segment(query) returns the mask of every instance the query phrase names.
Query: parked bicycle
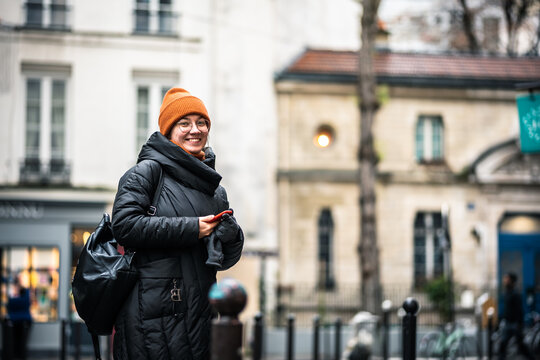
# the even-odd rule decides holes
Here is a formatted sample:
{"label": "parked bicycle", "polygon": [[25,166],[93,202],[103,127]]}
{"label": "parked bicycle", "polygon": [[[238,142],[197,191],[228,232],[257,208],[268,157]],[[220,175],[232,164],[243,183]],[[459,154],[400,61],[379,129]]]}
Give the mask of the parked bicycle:
{"label": "parked bicycle", "polygon": [[[527,327],[523,330],[523,344],[530,350],[528,350],[536,359],[540,360],[540,317],[538,314],[534,314],[534,318],[531,325]],[[502,321],[497,330],[493,333],[491,338],[494,354],[498,354],[502,338],[506,324]],[[521,358],[519,348],[515,337],[512,337],[509,341],[506,348],[506,358],[508,359]]]}
{"label": "parked bicycle", "polygon": [[540,359],[540,315],[537,311],[532,311],[528,314],[528,318],[526,322],[531,325],[526,328],[524,335],[524,339],[523,339],[525,346],[527,346],[537,359]]}
{"label": "parked bicycle", "polygon": [[433,331],[426,334],[419,340],[418,351],[419,356],[431,358],[431,357],[454,360],[457,359],[465,359],[466,357],[474,355],[475,343],[471,336],[469,336],[466,330],[472,326],[467,323],[459,323],[450,323],[445,325],[441,331]]}

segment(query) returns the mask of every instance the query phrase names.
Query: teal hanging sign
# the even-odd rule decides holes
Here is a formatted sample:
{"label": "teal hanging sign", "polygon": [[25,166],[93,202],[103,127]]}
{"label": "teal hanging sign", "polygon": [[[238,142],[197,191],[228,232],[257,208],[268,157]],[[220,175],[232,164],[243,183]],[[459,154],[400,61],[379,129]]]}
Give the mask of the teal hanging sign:
{"label": "teal hanging sign", "polygon": [[529,93],[531,94],[518,96],[516,99],[518,111],[520,128],[520,135],[521,151],[524,153],[540,153],[540,94]]}

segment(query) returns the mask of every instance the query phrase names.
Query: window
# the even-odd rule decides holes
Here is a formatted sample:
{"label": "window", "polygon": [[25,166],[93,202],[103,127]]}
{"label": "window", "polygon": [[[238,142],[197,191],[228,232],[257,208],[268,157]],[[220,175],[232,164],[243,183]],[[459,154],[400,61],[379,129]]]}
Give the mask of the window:
{"label": "window", "polygon": [[498,50],[500,38],[499,33],[500,22],[499,18],[490,17],[482,18],[483,36],[483,46],[488,52],[492,53],[496,53]]}
{"label": "window", "polygon": [[443,275],[444,255],[443,248],[443,244],[439,236],[442,232],[442,217],[440,212],[418,212],[415,218],[414,225],[414,280],[416,286],[421,286],[428,280]]}
{"label": "window", "polygon": [[150,19],[149,0],[136,0],[135,19],[135,32],[148,32],[150,28]]}
{"label": "window", "polygon": [[134,32],[140,34],[148,34],[173,35],[175,31],[175,25],[176,16],[172,10],[172,0],[136,0],[135,5],[135,9]]}
{"label": "window", "polygon": [[149,86],[139,86],[137,89],[137,132],[136,149],[140,149],[145,142],[148,136],[148,130],[150,117],[149,100]]}
{"label": "window", "polygon": [[335,280],[333,274],[333,221],[330,209],[326,208],[321,211],[318,221],[318,284],[319,289],[332,290],[335,286]]}
{"label": "window", "polygon": [[43,4],[41,0],[31,0],[26,3],[26,25],[33,27],[43,27],[43,15],[44,9]]}
{"label": "window", "polygon": [[66,4],[66,0],[28,0],[25,5],[26,11],[26,26],[34,28],[46,28],[59,30],[68,28],[68,13],[69,9]]}
{"label": "window", "polygon": [[136,117],[136,152],[137,154],[152,132],[158,130],[158,123],[159,111],[164,95],[172,86],[159,84],[154,82],[141,80],[136,86],[136,106],[137,110]]}
{"label": "window", "polygon": [[26,137],[25,158],[39,159],[40,153],[39,149],[40,147],[40,135],[41,113],[41,80],[39,79],[31,78],[27,80],[26,105]]}
{"label": "window", "polygon": [[[67,161],[66,131],[67,119],[67,78],[70,69],[63,68],[55,73],[45,74],[32,70],[26,72],[25,87],[26,92],[25,105],[25,124],[24,159],[21,165],[20,179],[21,183],[59,183],[64,184],[69,182],[69,169]],[[23,65],[23,71],[25,67],[32,68],[32,66]]]}
{"label": "window", "polygon": [[172,0],[159,0],[158,21],[159,26],[158,29],[159,33],[165,34],[172,33],[173,27],[173,21],[174,19],[172,11]]}
{"label": "window", "polygon": [[59,250],[54,247],[32,247],[12,246],[0,248],[1,257],[1,269],[3,282],[1,287],[2,301],[2,315],[6,315],[7,310],[5,306],[9,297],[16,296],[19,287],[23,287],[29,290],[30,296],[30,311],[34,322],[50,322],[58,320],[58,297],[59,275]]}
{"label": "window", "polygon": [[442,119],[440,116],[420,116],[417,121],[415,138],[416,146],[416,158],[418,162],[439,162],[443,160],[444,154],[444,131]]}

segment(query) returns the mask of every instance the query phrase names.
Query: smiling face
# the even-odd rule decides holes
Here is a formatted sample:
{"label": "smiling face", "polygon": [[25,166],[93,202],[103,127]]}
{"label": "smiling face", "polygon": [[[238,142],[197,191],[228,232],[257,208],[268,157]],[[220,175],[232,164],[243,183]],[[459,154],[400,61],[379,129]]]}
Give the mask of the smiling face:
{"label": "smiling face", "polygon": [[179,119],[173,127],[170,133],[170,140],[181,146],[187,151],[195,155],[201,152],[207,141],[209,131],[207,121],[203,116],[196,114],[190,114]]}

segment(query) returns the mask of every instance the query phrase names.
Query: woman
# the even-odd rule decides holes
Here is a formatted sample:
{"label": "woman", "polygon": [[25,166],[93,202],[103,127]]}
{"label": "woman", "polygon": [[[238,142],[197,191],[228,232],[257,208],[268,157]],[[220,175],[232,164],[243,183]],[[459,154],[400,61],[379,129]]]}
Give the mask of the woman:
{"label": "woman", "polygon": [[113,207],[112,220],[113,232],[120,245],[135,251],[135,263],[140,275],[139,280],[123,307],[115,323],[114,359],[209,359],[211,319],[213,315],[207,296],[209,288],[216,280],[216,271],[228,269],[239,260],[244,242],[243,232],[232,215],[224,215],[219,222],[210,222],[214,214],[229,209],[226,192],[219,184],[222,177],[214,170],[215,156],[209,147],[205,148],[211,124],[210,118],[202,101],[181,88],[172,88],[166,94],[160,109],[159,122],[160,131],[153,134],[142,148],[136,165],[121,178]]}

